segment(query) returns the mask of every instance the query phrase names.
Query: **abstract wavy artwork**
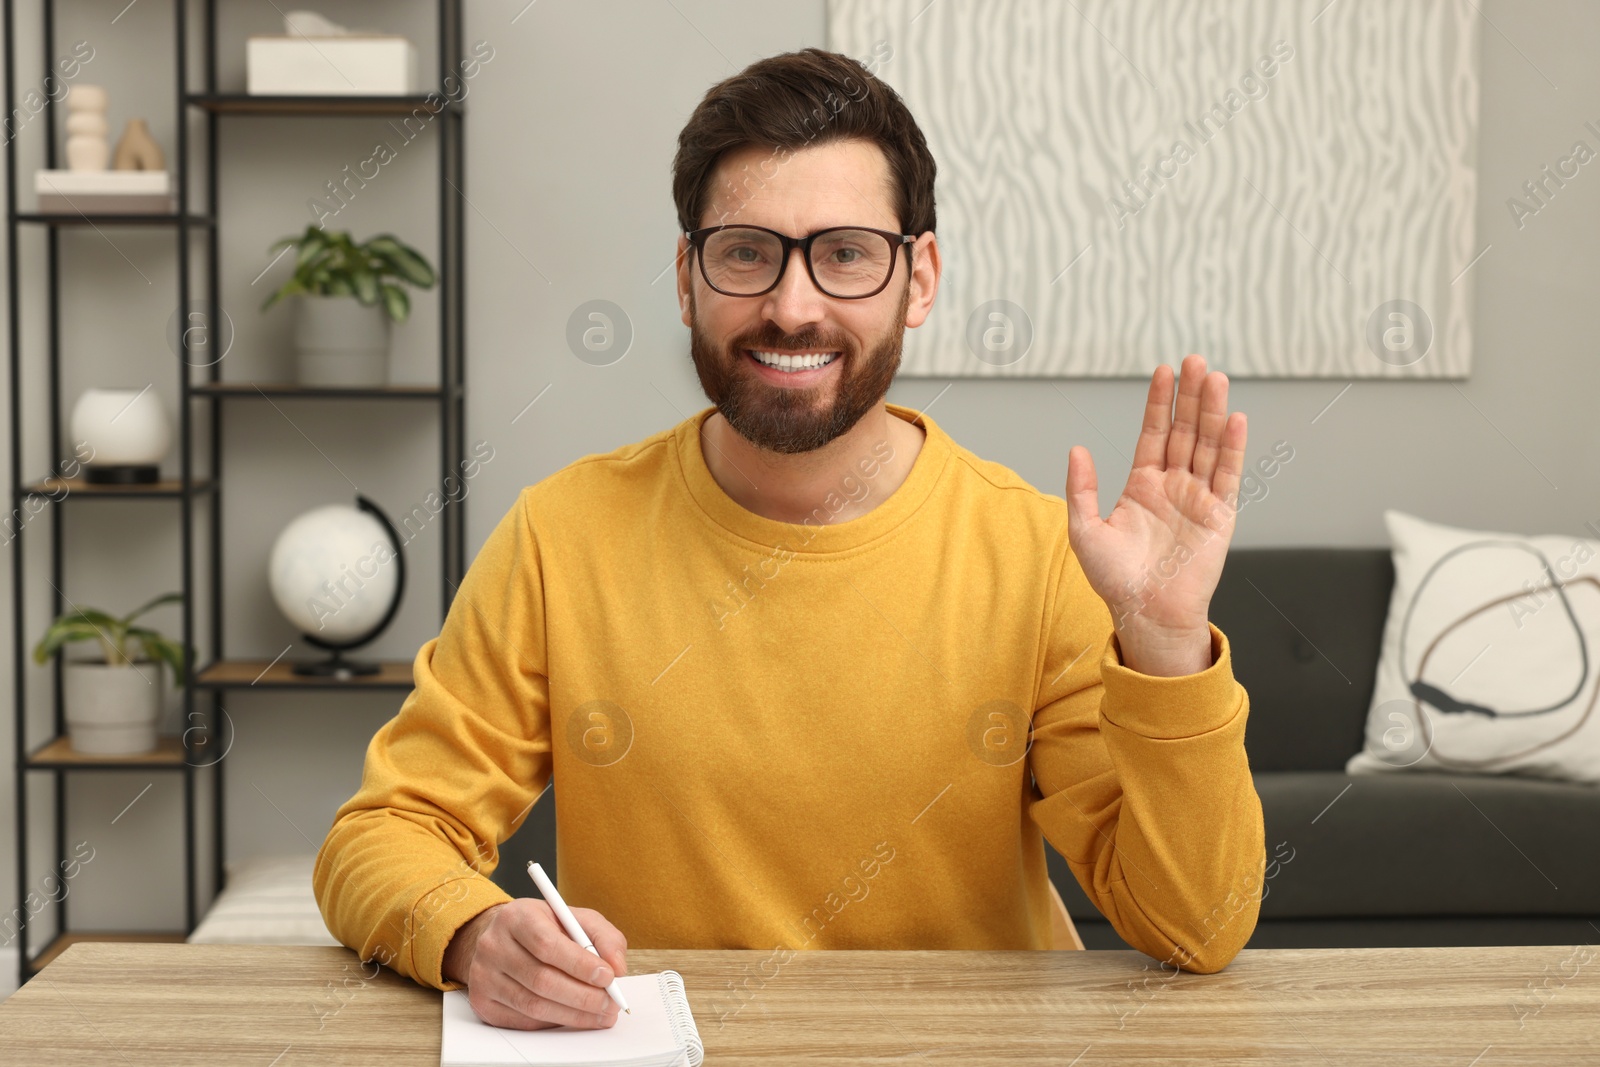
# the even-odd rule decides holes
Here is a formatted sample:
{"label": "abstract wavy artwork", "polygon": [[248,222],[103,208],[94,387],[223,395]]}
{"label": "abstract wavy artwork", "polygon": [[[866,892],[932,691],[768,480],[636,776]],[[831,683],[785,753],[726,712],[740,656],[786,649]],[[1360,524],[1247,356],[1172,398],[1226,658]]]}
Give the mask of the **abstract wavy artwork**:
{"label": "abstract wavy artwork", "polygon": [[1466,0],[829,0],[829,47],[858,59],[906,100],[937,161],[937,229],[944,271],[928,321],[906,334],[901,374],[940,377],[1147,377],[1155,367],[1196,351],[1233,377],[1463,378],[1470,372],[1472,267],[1483,252],[1474,235],[1480,17]]}

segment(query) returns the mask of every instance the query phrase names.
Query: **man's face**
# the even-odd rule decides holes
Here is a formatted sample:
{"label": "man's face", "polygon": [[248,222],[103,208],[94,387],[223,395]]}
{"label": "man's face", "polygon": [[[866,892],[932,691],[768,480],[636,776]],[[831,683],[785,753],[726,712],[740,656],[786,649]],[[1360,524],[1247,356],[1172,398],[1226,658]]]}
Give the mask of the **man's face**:
{"label": "man's face", "polygon": [[[728,296],[708,288],[694,253],[686,253],[678,268],[685,323],[691,328],[691,352],[704,392],[738,433],[759,448],[792,455],[817,450],[848,431],[885,396],[900,363],[904,328],[921,324],[932,301],[932,278],[925,262],[913,275],[900,248],[888,286],[875,296],[859,299],[830,298],[815,286],[798,250],[792,252],[778,287],[761,296]],[[876,144],[845,140],[784,155],[756,146],[728,154],[720,161],[703,226],[745,223],[800,237],[829,226],[853,225],[898,232],[886,159]],[[763,365],[752,353],[833,353],[832,361],[815,369],[787,371]],[[931,232],[918,245],[918,258],[927,261],[924,242],[932,242]]]}

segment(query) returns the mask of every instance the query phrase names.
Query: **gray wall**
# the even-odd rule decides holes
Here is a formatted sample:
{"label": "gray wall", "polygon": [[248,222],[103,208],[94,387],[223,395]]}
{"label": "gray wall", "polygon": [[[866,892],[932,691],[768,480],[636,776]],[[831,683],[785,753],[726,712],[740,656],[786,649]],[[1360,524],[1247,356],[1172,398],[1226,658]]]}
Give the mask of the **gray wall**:
{"label": "gray wall", "polygon": [[[668,172],[677,131],[707,86],[761,56],[826,42],[824,4],[636,0],[470,0],[466,39],[491,44],[495,58],[468,84],[468,439],[492,443],[496,457],[470,485],[468,558],[522,488],[589,452],[605,452],[665,428],[703,407],[668,273],[675,231]],[[1464,280],[1477,294],[1475,371],[1464,384],[1299,382],[1235,381],[1232,405],[1249,413],[1252,458],[1285,439],[1296,454],[1241,517],[1235,544],[1384,544],[1381,509],[1394,506],[1446,523],[1505,530],[1573,533],[1600,516],[1600,445],[1592,428],[1600,381],[1593,345],[1600,183],[1592,164],[1519,232],[1504,202],[1581,138],[1600,98],[1600,10],[1582,0],[1530,4],[1485,0],[1483,29],[1478,244],[1493,247]],[[352,500],[352,483],[393,510],[406,510],[437,485],[433,414],[426,406],[251,402],[227,405],[226,624],[230,653],[273,657],[295,637],[270,603],[262,557],[285,518],[317,503]],[[253,285],[269,242],[312,221],[305,201],[390,133],[379,120],[223,120],[224,302],[238,332],[225,372],[235,378],[286,376],[287,315],[255,310],[284,263]],[[284,698],[243,691],[224,701],[238,735],[226,761],[231,855],[312,850],[358,781],[365,740],[398,707],[399,695]],[[1144,381],[971,381],[901,380],[889,399],[929,411],[961,444],[1060,494],[1070,446],[1082,442],[1095,454],[1106,512],[1124,482],[1144,400]],[[155,384],[176,413],[174,362],[162,334],[175,302],[172,237],[128,229],[66,234],[65,406],[88,384]],[[70,888],[74,927],[151,928],[181,925],[181,796],[176,775],[84,775],[71,786],[68,841],[91,840],[97,855]],[[72,501],[33,520],[25,534],[29,649],[46,622],[48,522],[67,518],[67,596],[118,610],[179,584],[176,504]],[[130,114],[145,114],[168,153],[175,149],[170,78],[147,59],[169,49],[170,0],[142,0],[112,24],[105,12],[80,12],[60,30],[61,51],[86,38],[97,52],[79,79],[110,87],[114,133]],[[365,233],[392,227],[426,250],[434,243],[432,142],[411,144],[329,224]],[[408,659],[438,629],[437,530],[415,541],[413,582],[400,618],[371,653]],[[597,297],[622,305],[637,334],[621,362],[597,368],[572,357],[563,338],[569,312]],[[272,4],[225,2],[223,87],[242,87],[242,37],[275,25]],[[396,379],[429,378],[437,307],[430,295],[396,344]],[[10,717],[0,736],[0,899],[9,909],[14,891]],[[46,461],[40,350],[27,348],[25,477],[37,477]],[[426,38],[428,3],[406,0],[369,19],[362,4],[325,4],[330,16]],[[24,243],[25,338],[39,338],[41,240]],[[34,742],[45,735],[49,674],[28,666]],[[40,158],[40,122],[23,133],[22,206],[32,206],[31,175]],[[0,616],[0,691],[12,694],[11,613]],[[24,20],[23,86],[40,82],[32,24]],[[10,545],[0,582],[11,603]],[[51,860],[35,851],[35,882]],[[176,629],[171,611],[152,621]],[[49,799],[40,775],[34,802]]]}

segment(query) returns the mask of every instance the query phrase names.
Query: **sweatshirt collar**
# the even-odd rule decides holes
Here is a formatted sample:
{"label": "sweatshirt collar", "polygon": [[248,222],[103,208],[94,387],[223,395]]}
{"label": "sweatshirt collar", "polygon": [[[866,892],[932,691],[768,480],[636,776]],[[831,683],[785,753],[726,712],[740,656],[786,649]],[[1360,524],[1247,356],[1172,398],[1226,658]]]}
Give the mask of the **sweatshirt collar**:
{"label": "sweatshirt collar", "polygon": [[[951,455],[953,442],[930,417],[898,404],[886,403],[887,413],[923,428],[926,437],[905,481],[868,513],[848,521],[836,522],[831,517],[856,487],[845,484],[844,475],[830,497],[818,500],[813,522],[792,523],[773,520],[750,511],[727,495],[708,469],[701,446],[703,424],[717,409],[712,405],[680,423],[672,433],[673,448],[684,485],[697,508],[712,524],[740,539],[765,548],[784,548],[803,555],[822,555],[854,550],[870,545],[891,534],[929,499]],[[853,475],[871,489],[873,480],[858,470]]]}

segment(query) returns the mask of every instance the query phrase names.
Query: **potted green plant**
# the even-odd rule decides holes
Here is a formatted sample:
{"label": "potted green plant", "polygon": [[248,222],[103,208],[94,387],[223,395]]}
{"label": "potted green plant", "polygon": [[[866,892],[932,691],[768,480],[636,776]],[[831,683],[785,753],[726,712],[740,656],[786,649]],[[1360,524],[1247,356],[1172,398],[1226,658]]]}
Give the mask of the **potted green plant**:
{"label": "potted green plant", "polygon": [[[98,609],[79,608],[54,620],[32,652],[35,662],[42,665],[67,643],[92,640],[100,643],[101,659],[69,660],[64,665],[63,697],[71,747],[81,754],[103,756],[137,754],[152,751],[157,745],[156,730],[163,704],[162,665],[170,665],[180,688],[185,679],[185,654],[182,646],[153,629],[134,625],[134,620],[158,606],[183,599],[182,593],[173,592],[157,597],[120,619]],[[140,645],[143,655],[136,659],[132,654],[132,644]]]}
{"label": "potted green plant", "polygon": [[291,246],[297,250],[293,275],[263,302],[263,311],[284,297],[297,297],[294,334],[297,353],[297,381],[305,385],[374,386],[386,384],[391,323],[404,323],[410,314],[410,300],[404,285],[430,289],[436,282],[434,269],[418,251],[386,232],[357,245],[348,231],[328,231],[312,223],[299,237],[286,237],[271,245],[272,253]]}

